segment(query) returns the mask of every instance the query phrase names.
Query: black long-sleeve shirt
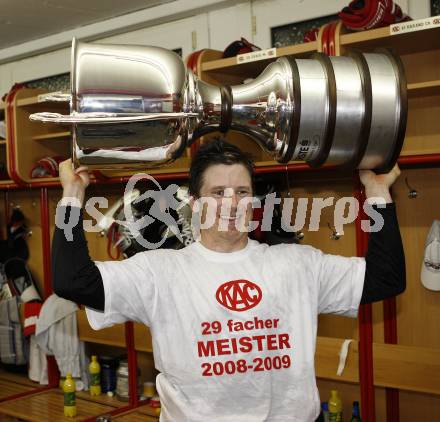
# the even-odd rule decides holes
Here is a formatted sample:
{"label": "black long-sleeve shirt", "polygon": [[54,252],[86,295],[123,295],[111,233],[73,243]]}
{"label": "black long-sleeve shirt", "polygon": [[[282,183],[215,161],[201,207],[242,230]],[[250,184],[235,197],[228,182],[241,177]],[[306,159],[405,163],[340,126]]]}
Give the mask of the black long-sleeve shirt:
{"label": "black long-sleeve shirt", "polygon": [[[90,258],[83,228],[81,211],[79,222],[72,230],[73,241],[67,240],[62,229],[55,227],[52,248],[52,276],[54,292],[60,296],[97,310],[104,310],[105,297],[102,277],[95,263]],[[404,252],[394,203],[388,203],[385,208],[372,207],[383,217],[384,223],[382,230],[370,234],[366,259],[366,270],[361,303],[364,304],[382,300],[404,292],[406,286],[405,263]],[[67,206],[65,221],[68,221],[71,208]]]}

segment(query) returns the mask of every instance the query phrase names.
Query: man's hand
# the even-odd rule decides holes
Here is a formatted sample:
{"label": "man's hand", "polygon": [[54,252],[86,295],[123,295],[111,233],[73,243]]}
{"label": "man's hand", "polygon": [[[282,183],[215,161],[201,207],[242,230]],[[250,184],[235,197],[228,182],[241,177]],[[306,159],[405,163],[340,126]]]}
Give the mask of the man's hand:
{"label": "man's hand", "polygon": [[370,170],[359,170],[359,176],[362,183],[365,187],[365,192],[367,199],[375,197],[383,198],[387,204],[393,201],[390,194],[389,189],[399,176],[401,172],[397,164],[393,168],[389,173],[383,174],[376,174]]}
{"label": "man's hand", "polygon": [[87,167],[83,166],[80,167],[75,170],[73,168],[72,160],[68,159],[60,163],[59,168],[59,175],[60,179],[63,189],[63,198],[75,198],[79,200],[80,204],[82,204],[84,199],[85,194],[85,190],[89,184],[90,180]]}

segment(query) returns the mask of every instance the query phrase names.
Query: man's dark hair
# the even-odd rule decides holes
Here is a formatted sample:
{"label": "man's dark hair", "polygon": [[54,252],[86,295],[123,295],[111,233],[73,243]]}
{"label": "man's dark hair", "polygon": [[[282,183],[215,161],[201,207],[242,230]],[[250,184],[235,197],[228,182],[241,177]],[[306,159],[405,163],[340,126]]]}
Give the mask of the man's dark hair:
{"label": "man's dark hair", "polygon": [[200,190],[203,183],[203,177],[207,168],[213,165],[220,164],[230,165],[237,164],[241,164],[246,168],[249,173],[253,187],[253,174],[254,166],[253,161],[249,154],[242,151],[236,146],[229,143],[222,138],[218,137],[208,141],[200,146],[195,155],[191,163],[189,175],[189,190],[190,194],[196,197],[200,197]]}

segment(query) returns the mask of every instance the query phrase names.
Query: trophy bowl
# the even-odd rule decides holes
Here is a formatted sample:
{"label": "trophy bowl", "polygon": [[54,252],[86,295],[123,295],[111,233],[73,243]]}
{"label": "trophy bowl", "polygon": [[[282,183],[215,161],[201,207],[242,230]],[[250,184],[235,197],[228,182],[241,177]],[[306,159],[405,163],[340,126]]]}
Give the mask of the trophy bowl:
{"label": "trophy bowl", "polygon": [[313,167],[328,165],[340,168],[357,169],[371,169],[384,173],[393,167],[401,150],[405,133],[407,114],[406,81],[402,64],[398,56],[387,50],[364,53],[352,51],[346,56],[330,57],[318,52],[307,58],[281,57],[270,63],[257,78],[247,83],[231,86],[215,86],[200,80],[184,64],[177,54],[159,47],[130,45],[113,45],[77,42],[74,38],[72,46],[71,79],[71,93],[62,99],[70,101],[70,114],[38,113],[29,116],[33,120],[72,126],[72,156],[75,166],[86,165],[93,169],[136,169],[163,166],[180,157],[185,149],[201,136],[214,132],[238,131],[251,138],[277,162],[286,163],[292,160],[301,160]]}

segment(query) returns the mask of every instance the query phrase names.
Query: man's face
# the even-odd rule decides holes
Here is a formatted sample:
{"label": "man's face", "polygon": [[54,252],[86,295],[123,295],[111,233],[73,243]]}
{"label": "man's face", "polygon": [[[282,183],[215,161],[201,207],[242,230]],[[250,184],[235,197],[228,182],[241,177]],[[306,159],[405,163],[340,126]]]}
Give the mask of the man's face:
{"label": "man's face", "polygon": [[221,164],[215,164],[207,168],[203,175],[203,179],[200,191],[200,198],[207,198],[201,217],[202,224],[210,221],[214,223],[210,227],[202,228],[202,235],[208,235],[214,239],[235,241],[248,235],[246,229],[252,217],[252,208],[251,204],[252,196],[252,184],[250,176],[245,166],[238,164],[227,165]]}

